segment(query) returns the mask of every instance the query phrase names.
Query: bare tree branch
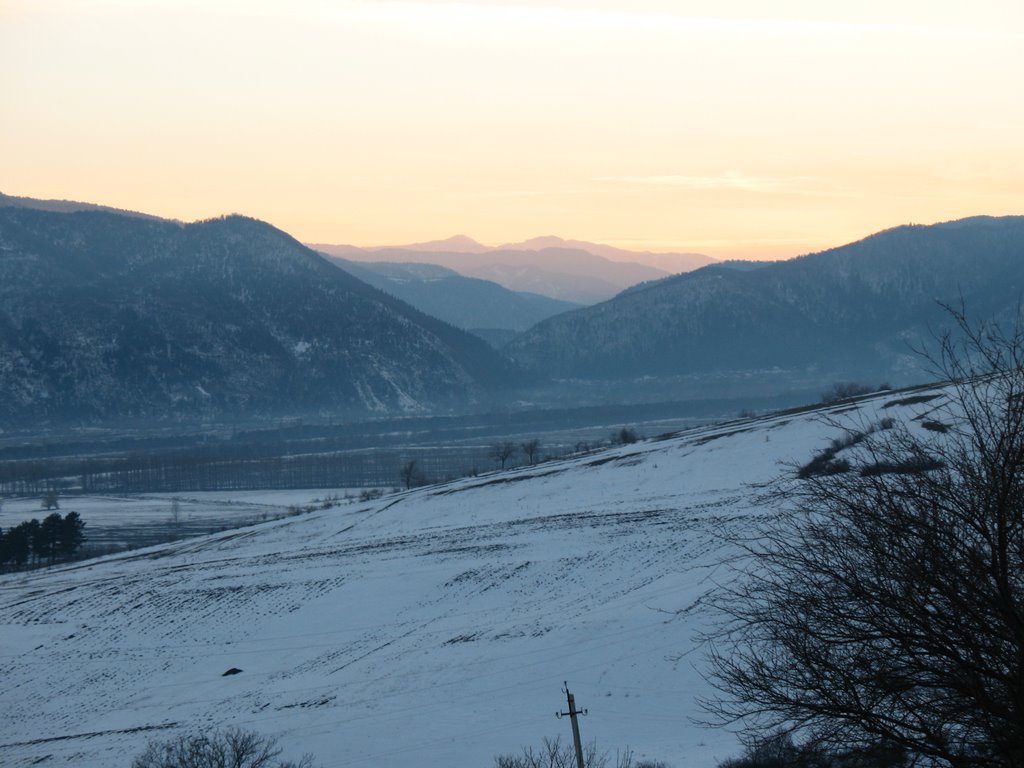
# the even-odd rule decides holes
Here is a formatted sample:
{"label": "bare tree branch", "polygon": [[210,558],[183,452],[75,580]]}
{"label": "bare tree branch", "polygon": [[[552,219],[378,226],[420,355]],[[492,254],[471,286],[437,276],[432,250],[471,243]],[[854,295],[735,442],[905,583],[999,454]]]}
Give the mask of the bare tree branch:
{"label": "bare tree branch", "polygon": [[1024,335],[1019,324],[1009,333],[993,325],[970,326],[961,311],[950,310],[960,333],[943,335],[936,363],[948,383],[946,399],[932,409],[931,418],[945,429],[931,432],[907,425],[871,430],[835,450],[830,471],[805,472],[780,480],[769,498],[778,515],[744,543],[748,555],[741,578],[716,598],[724,621],[713,639],[711,657],[716,696],[704,704],[715,722],[740,724],[751,737],[777,730],[804,737],[811,743],[842,749],[886,741],[906,749],[922,764],[957,766],[1024,766]]}

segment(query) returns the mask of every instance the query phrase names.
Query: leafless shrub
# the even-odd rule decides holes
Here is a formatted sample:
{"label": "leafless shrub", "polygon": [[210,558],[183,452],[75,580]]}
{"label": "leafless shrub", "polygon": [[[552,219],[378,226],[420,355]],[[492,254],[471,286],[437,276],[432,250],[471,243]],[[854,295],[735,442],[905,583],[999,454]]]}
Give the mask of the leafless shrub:
{"label": "leafless shrub", "polygon": [[237,729],[229,729],[224,731],[184,735],[172,740],[150,742],[145,751],[133,760],[131,768],[314,768],[312,755],[304,755],[298,762],[279,760],[281,752],[276,739]]}
{"label": "leafless shrub", "polygon": [[[577,768],[577,762],[573,744],[563,744],[559,736],[554,739],[545,738],[540,748],[525,747],[520,754],[501,755],[494,758],[494,768]],[[585,768],[669,768],[668,764],[646,760],[635,762],[632,751],[628,749],[619,752],[614,756],[607,752],[602,752],[597,749],[596,742],[591,742],[583,747],[583,761]]]}

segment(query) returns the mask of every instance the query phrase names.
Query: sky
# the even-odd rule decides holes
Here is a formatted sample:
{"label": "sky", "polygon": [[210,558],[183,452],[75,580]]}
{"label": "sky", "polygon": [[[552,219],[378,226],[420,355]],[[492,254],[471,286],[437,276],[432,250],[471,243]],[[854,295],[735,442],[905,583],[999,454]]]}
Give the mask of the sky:
{"label": "sky", "polygon": [[235,212],[262,218],[306,242],[375,245],[421,242],[463,233],[490,245],[553,234],[636,249],[701,252],[720,258],[784,258],[835,246],[903,223],[929,223],[980,214],[1024,214],[1024,4],[1017,0],[865,0],[855,3],[820,0],[462,0],[0,0],[0,193],[88,201],[189,221]]}

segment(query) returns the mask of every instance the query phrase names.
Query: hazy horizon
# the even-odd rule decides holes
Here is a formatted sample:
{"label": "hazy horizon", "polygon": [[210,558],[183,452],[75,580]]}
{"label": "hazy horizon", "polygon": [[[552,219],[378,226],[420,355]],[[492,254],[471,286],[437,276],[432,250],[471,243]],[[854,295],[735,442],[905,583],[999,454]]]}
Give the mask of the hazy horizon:
{"label": "hazy horizon", "polygon": [[[924,222],[901,222],[870,232],[864,232],[845,241],[825,244],[812,250],[796,252],[786,255],[752,257],[732,256],[714,257],[707,253],[662,247],[637,245],[648,241],[627,240],[623,241],[592,241],[550,233],[525,237],[517,241],[488,243],[463,232],[423,241],[377,243],[333,242],[318,242],[296,238],[309,247],[335,247],[356,249],[355,256],[360,252],[370,254],[376,251],[411,249],[420,249],[426,262],[431,252],[449,252],[440,246],[448,241],[468,240],[482,247],[484,252],[505,249],[539,250],[539,246],[523,247],[524,242],[552,238],[566,242],[565,247],[585,249],[587,245],[604,246],[641,256],[707,256],[714,261],[746,260],[757,261],[783,261],[845,246],[884,231],[905,226],[927,226],[980,217],[993,217],[987,213],[976,213],[955,219]],[[146,215],[186,224],[230,216],[243,216],[258,218],[243,211],[230,211],[190,220],[156,214],[150,211],[113,205],[99,201],[49,197],[32,197],[25,195],[12,195],[0,189],[0,198],[5,195],[16,199],[31,200],[42,203],[77,204],[107,208],[126,213]],[[594,248],[593,253],[613,261],[623,260],[602,253]],[[295,235],[271,221],[263,220],[290,235]],[[637,263],[644,263],[642,259],[625,259]],[[435,248],[420,248],[423,246],[439,246]],[[1024,215],[1011,213],[1006,216]]]}
{"label": "hazy horizon", "polygon": [[8,194],[87,201],[187,221],[236,211],[265,220],[305,241],[370,246],[432,241],[463,232],[488,244],[515,242],[547,233],[635,250],[694,252],[718,258],[784,259],[836,246],[897,225],[1024,212],[1024,100],[1011,98],[1024,65],[1024,5],[1006,0],[976,4],[870,1],[851,8],[794,0],[768,12],[751,0],[711,3],[692,0],[473,0],[457,2],[417,0],[171,1],[12,0],[0,7],[0,89],[7,109],[0,130],[0,177]]}

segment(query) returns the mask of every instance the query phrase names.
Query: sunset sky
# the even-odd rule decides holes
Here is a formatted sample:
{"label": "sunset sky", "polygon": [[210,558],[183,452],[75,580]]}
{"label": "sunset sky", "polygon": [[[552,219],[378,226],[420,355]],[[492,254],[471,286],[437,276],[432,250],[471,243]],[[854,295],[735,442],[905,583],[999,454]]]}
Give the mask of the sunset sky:
{"label": "sunset sky", "polygon": [[721,258],[783,258],[843,243],[903,222],[929,223],[977,214],[1024,214],[1024,3],[1019,0],[864,0],[860,2],[739,0],[463,0],[0,0],[0,193],[83,200],[189,220],[238,211],[266,220],[307,242],[394,244],[466,234],[491,245],[549,233],[640,249],[697,251]]}

